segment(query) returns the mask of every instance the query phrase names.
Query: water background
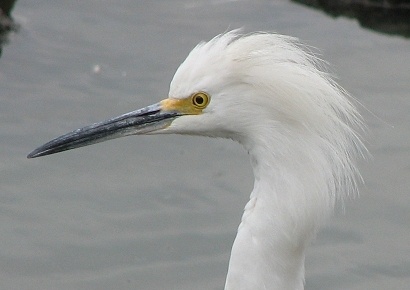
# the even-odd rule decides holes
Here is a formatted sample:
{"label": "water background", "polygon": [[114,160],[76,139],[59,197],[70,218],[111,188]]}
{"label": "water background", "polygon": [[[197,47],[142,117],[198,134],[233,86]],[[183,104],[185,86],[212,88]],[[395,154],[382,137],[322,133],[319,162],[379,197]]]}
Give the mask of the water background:
{"label": "water background", "polygon": [[229,29],[243,27],[245,32],[268,30],[298,37],[308,44],[320,48],[322,57],[330,62],[340,84],[353,94],[366,109],[360,108],[369,127],[367,144],[373,157],[360,165],[365,183],[361,188],[360,198],[347,203],[345,212],[339,211],[322,231],[307,253],[307,289],[409,289],[410,278],[410,40],[401,37],[384,35],[361,28],[355,20],[340,18],[334,19],[320,12],[286,1],[169,1],[88,0],[84,1],[35,1],[19,0],[12,14],[21,27],[18,33],[11,34],[0,61],[0,289],[40,290],[57,289],[223,289],[231,247],[243,208],[253,185],[252,174],[246,152],[234,142],[194,137],[166,136],[129,137],[43,158],[27,160],[26,155],[37,146],[73,129],[136,109],[167,97],[169,83],[177,67],[197,43]]}

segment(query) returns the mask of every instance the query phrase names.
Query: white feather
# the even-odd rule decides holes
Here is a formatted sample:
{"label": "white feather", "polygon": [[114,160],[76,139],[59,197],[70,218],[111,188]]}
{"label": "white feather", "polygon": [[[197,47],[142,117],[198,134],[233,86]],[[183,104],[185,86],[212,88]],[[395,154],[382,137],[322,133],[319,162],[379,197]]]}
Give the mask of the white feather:
{"label": "white feather", "polygon": [[206,91],[211,97],[211,102],[201,115],[180,117],[172,123],[166,132],[229,138],[240,142],[249,152],[255,178],[254,188],[244,212],[232,250],[225,289],[303,289],[305,248],[319,227],[333,210],[336,201],[356,192],[356,179],[358,175],[355,160],[365,150],[358,133],[363,125],[361,117],[350,100],[350,96],[323,71],[324,63],[310,52],[294,38],[270,33],[257,33],[241,36],[236,30],[218,36],[208,42],[204,42],[195,47],[178,69],[171,83],[169,96],[173,98],[184,98],[198,91]]}

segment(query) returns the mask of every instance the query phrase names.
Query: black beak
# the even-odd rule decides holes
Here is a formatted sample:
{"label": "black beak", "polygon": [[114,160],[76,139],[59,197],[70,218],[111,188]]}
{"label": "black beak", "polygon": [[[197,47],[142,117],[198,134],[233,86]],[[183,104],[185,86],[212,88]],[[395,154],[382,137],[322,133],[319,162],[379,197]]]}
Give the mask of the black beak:
{"label": "black beak", "polygon": [[34,158],[94,144],[108,140],[130,135],[145,134],[163,129],[169,126],[173,120],[181,114],[176,111],[162,111],[160,102],[153,105],[98,123],[93,124],[76,130],[52,140],[36,149],[29,154],[26,158]]}

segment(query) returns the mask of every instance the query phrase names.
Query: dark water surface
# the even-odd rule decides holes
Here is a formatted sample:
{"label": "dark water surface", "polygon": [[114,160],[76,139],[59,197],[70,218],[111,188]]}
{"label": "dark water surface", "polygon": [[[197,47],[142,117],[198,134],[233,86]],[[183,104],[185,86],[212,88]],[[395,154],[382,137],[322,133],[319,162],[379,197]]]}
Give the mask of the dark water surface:
{"label": "dark water surface", "polygon": [[13,16],[21,26],[19,32],[11,35],[0,60],[0,289],[223,289],[230,251],[243,208],[254,183],[246,154],[240,146],[228,141],[176,136],[130,137],[48,157],[28,161],[25,155],[37,146],[70,130],[150,104],[167,97],[169,83],[177,67],[194,45],[228,29],[244,26],[244,31],[271,30],[299,37],[312,46],[319,47],[339,77],[339,82],[369,110],[361,109],[369,126],[368,146],[374,158],[361,166],[366,185],[362,186],[360,198],[347,203],[345,213],[339,212],[322,232],[309,250],[307,260],[307,289],[409,289],[410,278],[410,42],[404,38],[388,36],[362,29],[354,20],[330,18],[319,12],[285,1],[57,1],[17,1]]}

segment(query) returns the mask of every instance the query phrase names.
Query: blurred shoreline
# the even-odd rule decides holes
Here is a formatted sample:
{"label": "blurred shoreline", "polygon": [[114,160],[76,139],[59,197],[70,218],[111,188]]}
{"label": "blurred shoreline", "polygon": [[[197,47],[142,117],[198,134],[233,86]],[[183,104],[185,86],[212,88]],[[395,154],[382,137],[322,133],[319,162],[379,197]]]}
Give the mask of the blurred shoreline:
{"label": "blurred shoreline", "polygon": [[408,38],[410,37],[410,1],[406,0],[292,0],[293,2],[324,11],[327,14],[333,17],[345,16],[345,17],[357,19],[361,26],[379,32],[387,34],[398,35]]}

